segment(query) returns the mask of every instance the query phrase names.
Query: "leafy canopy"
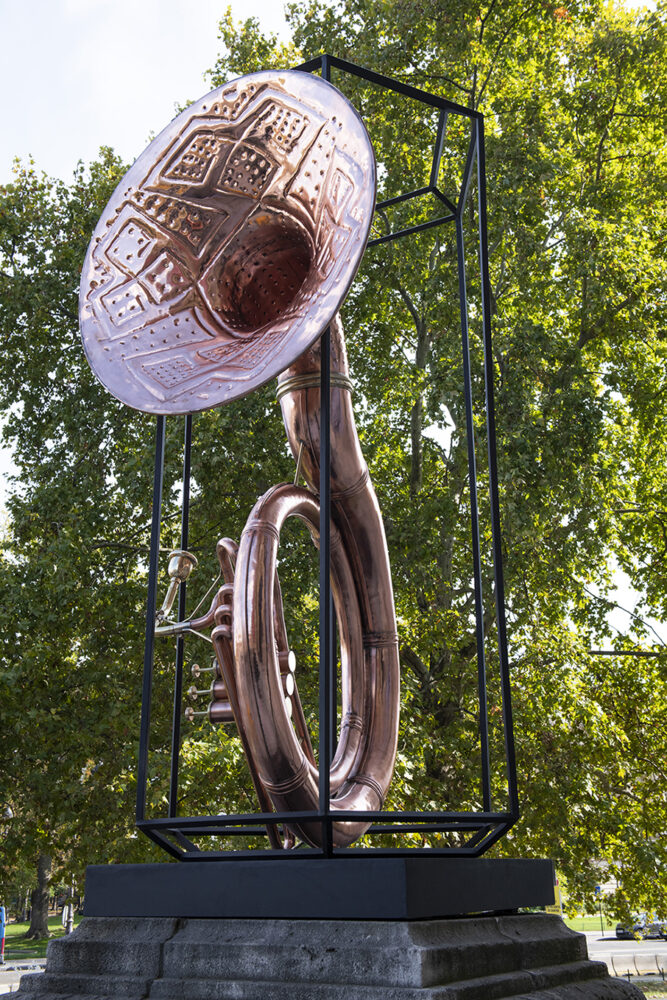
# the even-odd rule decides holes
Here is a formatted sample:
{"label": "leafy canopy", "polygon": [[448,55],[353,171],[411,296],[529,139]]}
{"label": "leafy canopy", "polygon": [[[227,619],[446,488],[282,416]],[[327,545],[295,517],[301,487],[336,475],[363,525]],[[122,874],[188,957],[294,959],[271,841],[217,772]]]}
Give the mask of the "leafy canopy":
{"label": "leafy canopy", "polygon": [[[613,874],[623,888],[610,905],[665,909],[665,658],[591,657],[592,648],[652,648],[656,640],[644,618],[665,616],[666,435],[661,403],[665,390],[665,108],[667,97],[665,7],[634,13],[590,0],[527,3],[349,0],[330,6],[314,1],[289,5],[290,43],[265,36],[256,20],[221,22],[222,49],[211,83],[328,51],[481,111],[486,125],[496,401],[507,600],[523,819],[496,851],[555,857],[574,906],[593,905],[593,886]],[[119,406],[96,384],[82,357],[76,326],[78,276],[89,234],[124,168],[105,150],[67,186],[39,176],[29,164],[0,193],[0,326],[7,348],[1,357],[0,404],[19,469],[3,550],[9,626],[1,640],[3,721],[9,766],[0,770],[0,801],[13,804],[14,862],[48,848],[66,863],[151,856],[131,832],[153,423]],[[361,439],[385,518],[400,627],[404,701],[399,756],[389,806],[479,808],[480,798],[467,454],[453,234],[444,227],[370,251],[343,308]],[[293,474],[270,386],[233,406],[195,419],[192,546],[212,576],[216,536],[238,536],[257,494]],[[333,78],[362,112],[378,155],[381,199],[428,182],[434,118],[351,77]],[[184,730],[182,813],[254,806],[235,735],[201,726]],[[314,693],[314,558],[295,532],[280,551],[283,589],[305,700]],[[483,588],[486,611],[495,806],[505,805],[488,515],[483,507]],[[172,649],[158,649],[150,805],[156,811],[166,804]],[[487,484],[479,309],[470,311],[480,497]],[[619,566],[642,597],[639,615],[620,636],[608,624],[609,592]],[[177,542],[177,486],[181,428],[170,421],[163,545]],[[466,135],[451,122],[438,184],[450,195],[457,190]],[[426,197],[377,216],[378,233],[431,218],[437,206]],[[473,212],[464,222],[471,300],[478,292]]]}

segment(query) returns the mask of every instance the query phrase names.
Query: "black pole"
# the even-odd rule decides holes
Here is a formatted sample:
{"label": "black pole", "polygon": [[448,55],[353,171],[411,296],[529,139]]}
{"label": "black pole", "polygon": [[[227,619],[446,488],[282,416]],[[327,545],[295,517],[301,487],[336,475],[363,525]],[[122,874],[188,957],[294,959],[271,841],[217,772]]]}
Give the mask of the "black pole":
{"label": "black pole", "polygon": [[499,500],[494,391],[493,351],[491,329],[491,304],[488,253],[486,186],[486,169],[483,119],[478,119],[475,123],[477,139],[478,228],[481,277],[485,388],[490,505],[495,589],[495,601],[499,656],[501,676],[503,723],[508,793],[510,810],[515,817],[519,816],[519,806],[511,692],[505,608],[505,593]]}
{"label": "black pole", "polygon": [[156,421],[155,444],[155,457],[152,514],[145,635],[140,738],[137,780],[136,821],[145,820],[146,798],[146,786],[148,775],[148,758],[150,731],[151,703],[154,651],[154,635],[157,601],[157,581],[159,557],[161,506],[164,466],[165,416],[158,416]]}
{"label": "black pole", "polygon": [[[333,708],[332,611],[332,597],[330,583],[330,519],[331,515],[330,478],[330,330],[328,326],[321,338],[320,424],[320,495],[319,626],[319,812],[322,817],[322,851],[327,857],[332,855],[332,828],[329,816],[330,806],[330,776],[334,703]],[[321,60],[321,75],[324,80],[330,81],[330,59],[324,54]]]}
{"label": "black pole", "polygon": [[[332,591],[329,585],[329,594],[328,601],[330,622],[329,627],[328,677],[329,699],[329,737],[328,744],[329,764],[333,760],[337,743],[337,725],[338,721],[337,702],[337,635],[335,611]],[[322,55],[321,72],[322,79],[331,82],[331,65],[328,55]],[[330,490],[330,466],[327,462],[327,480]],[[328,365],[330,371],[330,359]]]}
{"label": "black pole", "polygon": [[321,339],[320,464],[320,527],[319,570],[319,791],[319,811],[322,818],[322,848],[325,855],[330,856],[332,852],[331,821],[328,816],[330,803],[331,691],[331,670],[330,555],[330,330],[328,326]]}
{"label": "black pole", "polygon": [[462,219],[457,215],[456,226],[459,294],[462,342],[462,351],[469,479],[472,548],[478,676],[479,720],[483,808],[488,812],[491,808],[490,771],[484,633],[482,578],[480,551],[477,481],[474,436],[474,422],[469,342],[467,297]]}
{"label": "black pole", "polygon": [[[170,786],[168,816],[176,817],[178,809],[178,791],[180,756],[181,717],[184,650],[184,635],[177,636],[175,666],[173,709]],[[191,465],[192,415],[185,416],[182,491],[181,529],[180,548],[187,551],[189,542],[190,471]],[[180,583],[178,607],[178,621],[184,621],[186,614],[186,581]]]}
{"label": "black pole", "polygon": [[442,155],[444,140],[446,132],[449,112],[443,108],[440,112],[437,132],[432,162],[429,188],[433,188],[437,186]]}

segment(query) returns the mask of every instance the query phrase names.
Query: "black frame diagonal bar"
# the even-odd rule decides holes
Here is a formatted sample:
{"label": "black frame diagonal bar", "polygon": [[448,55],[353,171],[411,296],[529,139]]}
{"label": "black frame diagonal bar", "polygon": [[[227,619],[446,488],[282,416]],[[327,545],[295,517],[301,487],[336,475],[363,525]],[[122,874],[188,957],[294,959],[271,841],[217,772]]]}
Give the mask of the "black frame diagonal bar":
{"label": "black frame diagonal bar", "polygon": [[[153,509],[149,569],[142,713],[139,757],[136,826],[174,857],[183,860],[231,860],[248,857],[272,859],[296,857],[436,855],[480,856],[510,828],[519,817],[519,809],[507,642],[494,405],[494,383],[488,251],[484,125],[482,114],[331,55],[321,55],[297,67],[302,72],[320,71],[327,81],[334,69],[439,112],[428,184],[378,203],[377,208],[386,224],[385,208],[430,195],[448,211],[442,216],[370,239],[369,248],[452,222],[455,228],[468,463],[477,657],[478,719],[482,810],[473,812],[431,811],[337,811],[330,801],[330,769],[336,732],[336,626],[330,577],[330,524],[331,502],[330,465],[330,330],[323,331],[321,346],[319,612],[319,804],[318,811],[230,814],[193,817],[178,816],[178,797],[184,637],[179,635],[176,651],[168,817],[148,819],[146,813],[156,597],[164,459],[165,417],[157,417]],[[495,611],[504,743],[507,810],[493,810],[489,732],[477,469],[475,450],[473,383],[471,369],[463,217],[476,169],[477,207],[489,493]],[[285,851],[258,849],[251,851],[202,850],[191,839],[205,837],[262,836],[262,826],[293,822],[320,823],[323,847]],[[332,824],[337,821],[370,821],[369,835],[459,833],[459,846],[382,848],[373,847],[333,848]],[[469,120],[470,134],[458,194],[452,199],[437,187],[448,124],[456,117]],[[192,416],[185,417],[181,548],[187,548],[188,536]],[[185,585],[179,593],[179,619],[185,618]]]}

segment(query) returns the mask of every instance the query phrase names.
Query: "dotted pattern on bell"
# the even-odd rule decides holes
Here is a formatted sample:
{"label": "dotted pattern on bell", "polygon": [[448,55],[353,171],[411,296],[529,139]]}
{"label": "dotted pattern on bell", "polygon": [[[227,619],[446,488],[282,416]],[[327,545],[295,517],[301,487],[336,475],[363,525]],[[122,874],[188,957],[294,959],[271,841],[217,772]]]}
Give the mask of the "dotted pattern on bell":
{"label": "dotted pattern on bell", "polygon": [[164,251],[140,277],[141,284],[151,295],[154,300],[159,303],[168,301],[183,293],[191,284],[191,279],[180,262],[168,251]]}
{"label": "dotted pattern on bell", "polygon": [[168,359],[157,364],[147,365],[142,365],[142,371],[152,379],[157,381],[166,388],[169,389],[181,384],[186,379],[193,375],[193,365],[188,359],[181,357],[177,357]]}
{"label": "dotted pattern on bell", "polygon": [[108,256],[111,262],[116,263],[119,267],[133,275],[137,274],[143,268],[151,250],[155,247],[156,243],[151,233],[137,222],[133,221],[126,224],[111,245],[108,251]]}
{"label": "dotted pattern on bell", "polygon": [[297,114],[283,104],[272,102],[266,111],[260,114],[259,120],[248,135],[249,138],[256,138],[287,153],[291,152],[296,147],[308,124],[308,120]]}
{"label": "dotted pattern on bell", "polygon": [[275,169],[275,165],[264,156],[250,146],[243,145],[234,150],[229,159],[218,184],[218,190],[244,194],[255,199],[259,198],[271,173]]}
{"label": "dotted pattern on bell", "polygon": [[223,210],[212,211],[177,199],[151,192],[137,191],[133,197],[134,204],[149,218],[165,230],[183,240],[190,249],[198,255],[212,234],[221,224],[228,215]]}
{"label": "dotted pattern on bell", "polygon": [[179,152],[163,174],[165,180],[176,182],[187,182],[197,184],[203,182],[208,172],[225,144],[221,138],[207,132],[200,132],[191,139],[185,149]]}
{"label": "dotted pattern on bell", "polygon": [[[169,316],[161,323],[157,323],[137,332],[126,334],[115,342],[115,346],[123,361],[130,362],[134,357],[143,358],[168,344],[178,344],[184,347],[191,344],[201,345],[205,337],[212,338],[212,334],[208,334],[200,327],[192,313],[184,310],[180,314]],[[110,357],[109,361],[115,364],[115,357]],[[107,345],[105,350],[113,350]]]}
{"label": "dotted pattern on bell", "polygon": [[320,204],[322,190],[326,187],[327,178],[329,174],[333,152],[335,148],[336,136],[335,131],[329,126],[325,126],[320,132],[316,141],[312,146],[300,164],[300,168],[290,187],[290,193],[302,203],[313,220],[317,217],[316,207]]}
{"label": "dotted pattern on bell", "polygon": [[208,111],[210,107],[211,114],[216,115],[220,115],[224,120],[236,121],[244,111],[245,107],[250,99],[255,94],[257,87],[251,83],[249,86],[240,88],[232,87],[222,92],[223,103],[217,100],[211,104],[203,106],[202,111]]}
{"label": "dotted pattern on bell", "polygon": [[142,316],[147,310],[149,303],[147,293],[138,282],[133,281],[111,291],[103,297],[101,301],[113,326],[117,329],[125,328],[139,324],[143,321]]}

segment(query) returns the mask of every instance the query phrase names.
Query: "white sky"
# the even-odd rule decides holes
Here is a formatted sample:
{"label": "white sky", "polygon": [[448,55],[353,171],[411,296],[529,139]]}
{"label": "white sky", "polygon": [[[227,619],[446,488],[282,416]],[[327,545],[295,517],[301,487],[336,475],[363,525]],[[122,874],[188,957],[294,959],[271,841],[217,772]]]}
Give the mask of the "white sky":
{"label": "white sky", "polygon": [[[111,146],[130,164],[146,146],[151,133],[157,134],[174,116],[176,104],[192,102],[211,89],[203,74],[212,67],[220,50],[217,27],[230,0],[4,0],[0,0],[2,127],[0,131],[0,184],[11,181],[13,159],[33,157],[37,169],[68,181],[78,160],[94,160],[101,145]],[[269,0],[231,0],[235,19],[256,16],[264,29],[287,37],[282,3]],[[0,449],[0,510],[6,494],[6,477],[11,470],[11,455]],[[623,587],[617,599],[626,606],[634,606],[633,595]],[[625,627],[627,615],[615,619],[619,627]]]}
{"label": "white sky", "polygon": [[[10,180],[13,157],[33,155],[37,168],[68,180],[78,159],[92,160],[101,145],[110,145],[131,163],[147,144],[150,132],[158,133],[174,116],[176,104],[192,102],[211,89],[202,74],[213,65],[220,50],[217,26],[230,0],[0,0],[0,36],[3,40],[0,73],[3,129],[0,133],[0,183]],[[282,3],[269,0],[232,0],[231,4],[236,20],[254,15],[268,31],[286,32]]]}
{"label": "white sky", "polygon": [[[230,0],[4,0],[0,0],[0,37],[3,43],[0,73],[2,128],[0,132],[0,184],[11,182],[14,158],[33,159],[38,170],[69,181],[78,160],[93,161],[102,145],[112,146],[129,165],[143,151],[152,133],[156,134],[174,117],[176,105],[195,101],[211,88],[203,73],[212,68],[221,49],[217,28]],[[256,16],[265,30],[287,36],[282,3],[269,0],[231,0],[231,6],[236,20]],[[6,478],[12,468],[10,453],[0,448],[0,509],[6,496]]]}

